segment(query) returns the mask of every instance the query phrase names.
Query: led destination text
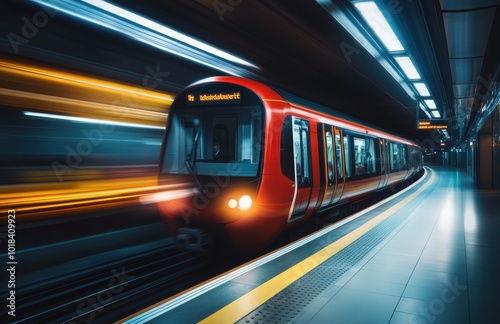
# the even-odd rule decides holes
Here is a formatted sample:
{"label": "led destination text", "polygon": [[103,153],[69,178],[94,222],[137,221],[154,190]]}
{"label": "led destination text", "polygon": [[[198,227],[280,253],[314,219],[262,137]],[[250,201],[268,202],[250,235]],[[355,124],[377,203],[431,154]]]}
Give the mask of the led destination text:
{"label": "led destination text", "polygon": [[187,104],[213,103],[217,102],[234,103],[239,103],[241,99],[241,95],[239,91],[238,92],[226,93],[221,93],[199,94],[187,94]]}
{"label": "led destination text", "polygon": [[223,93],[217,94],[203,94],[199,96],[199,100],[202,101],[209,101],[228,100],[240,100],[240,93],[238,92],[234,92],[236,93],[228,94],[221,94]]}

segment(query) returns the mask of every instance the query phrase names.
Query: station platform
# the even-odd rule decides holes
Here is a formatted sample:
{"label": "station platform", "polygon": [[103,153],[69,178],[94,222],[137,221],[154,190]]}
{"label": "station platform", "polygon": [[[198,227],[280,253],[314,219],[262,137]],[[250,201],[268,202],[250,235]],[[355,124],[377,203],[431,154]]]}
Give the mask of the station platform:
{"label": "station platform", "polygon": [[383,201],[281,249],[251,262],[120,321],[127,323],[411,323],[500,323],[500,214],[500,192],[496,190],[475,190],[471,177],[461,170],[426,167],[426,173],[417,183]]}

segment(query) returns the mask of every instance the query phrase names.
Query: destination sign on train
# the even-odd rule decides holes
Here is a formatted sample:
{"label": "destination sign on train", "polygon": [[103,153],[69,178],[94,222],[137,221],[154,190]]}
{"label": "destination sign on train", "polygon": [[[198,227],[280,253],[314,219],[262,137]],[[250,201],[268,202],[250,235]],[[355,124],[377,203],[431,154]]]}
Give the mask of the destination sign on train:
{"label": "destination sign on train", "polygon": [[418,124],[418,129],[424,130],[427,129],[447,129],[448,127],[445,121],[441,120],[433,121],[426,120],[424,121],[419,121]]}
{"label": "destination sign on train", "polygon": [[222,103],[241,103],[241,95],[239,91],[233,92],[223,92],[211,93],[191,94],[187,94],[186,101],[187,99],[187,104],[199,104]]}

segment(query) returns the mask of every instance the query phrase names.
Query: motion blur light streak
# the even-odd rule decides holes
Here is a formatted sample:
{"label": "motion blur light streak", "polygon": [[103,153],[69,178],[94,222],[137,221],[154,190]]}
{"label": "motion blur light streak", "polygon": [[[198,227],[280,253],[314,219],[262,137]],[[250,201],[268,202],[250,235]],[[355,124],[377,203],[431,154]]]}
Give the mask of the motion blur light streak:
{"label": "motion blur light streak", "polygon": [[115,15],[120,16],[135,23],[139,24],[156,31],[166,36],[176,39],[194,47],[198,48],[230,61],[256,68],[256,66],[231,54],[220,50],[209,45],[194,39],[181,33],[131,12],[118,7],[104,1],[96,0],[82,0],[82,1],[95,6]]}
{"label": "motion blur light streak", "polygon": [[[0,182],[8,191],[25,192],[18,197],[19,203],[27,201],[22,200],[35,183],[66,182],[74,184],[64,188],[68,201],[45,202],[40,206],[19,206],[19,208],[29,207],[30,212],[38,213],[40,209],[61,212],[58,208],[69,209],[92,203],[98,205],[122,202],[125,197],[89,197],[80,200],[75,194],[82,192],[74,189],[80,183],[99,179],[109,184],[107,180],[121,178],[124,183],[129,179],[156,174],[158,149],[173,96],[169,94],[92,77],[9,59],[0,58],[1,85],[0,90],[0,105],[3,109],[1,136],[6,139],[0,143]],[[49,192],[37,191],[38,199]],[[124,184],[125,189],[136,180],[130,180],[131,184]],[[127,193],[128,200],[134,197]]]}
{"label": "motion blur light streak", "polygon": [[112,125],[132,127],[146,128],[155,129],[164,129],[164,127],[144,125],[130,123],[118,122],[99,120],[88,118],[77,117],[57,115],[42,113],[28,112],[24,112],[25,115],[30,116],[46,118],[60,119],[65,120],[80,122],[93,123],[99,123],[99,122],[108,124]]}
{"label": "motion blur light streak", "polygon": [[8,73],[15,73],[32,78],[40,78],[44,81],[59,82],[76,85],[75,84],[90,86],[91,89],[101,88],[123,92],[127,92],[134,95],[149,97],[169,102],[173,102],[173,95],[168,95],[143,88],[141,89],[116,83],[73,74],[64,72],[46,69],[33,66],[28,66],[4,61],[0,61],[0,71]]}
{"label": "motion blur light streak", "polygon": [[[0,93],[1,97],[0,102],[5,105],[17,106],[21,108],[29,108],[44,111],[49,111],[64,114],[78,115],[85,116],[80,118],[92,119],[96,121],[108,119],[110,124],[115,119],[128,119],[137,123],[128,123],[122,122],[125,126],[136,125],[141,122],[150,124],[144,126],[155,127],[159,129],[163,129],[167,115],[166,113],[151,111],[135,108],[128,107],[124,105],[117,105],[105,104],[88,101],[22,91],[0,88]],[[116,124],[122,123],[116,120]]]}
{"label": "motion blur light streak", "polygon": [[249,67],[258,68],[258,67],[242,59],[185,35],[163,25],[124,9],[106,2],[98,0],[70,1],[53,3],[53,1],[39,0],[31,0],[33,1],[66,13],[73,16],[115,31],[123,34],[135,40],[149,45],[178,56],[223,72],[239,76],[246,74],[246,70],[232,64],[235,63]]}
{"label": "motion blur light streak", "polygon": [[[166,191],[159,192],[149,195],[142,196],[140,199],[141,204],[152,204],[160,202],[185,198],[192,196],[198,193],[200,191],[196,188],[191,188],[189,189],[182,189]],[[163,190],[167,189],[165,185],[157,188]]]}
{"label": "motion blur light streak", "polygon": [[0,187],[0,210],[7,210],[15,206],[18,214],[26,216],[36,214],[48,210],[56,210],[60,212],[68,209],[75,210],[96,210],[102,208],[102,204],[114,203],[113,207],[125,206],[136,204],[141,197],[155,193],[159,190],[167,190],[171,187],[161,187],[157,186],[157,177],[155,176],[133,178],[84,181],[29,185],[25,186],[4,186]]}
{"label": "motion blur light streak", "polygon": [[[6,76],[0,89],[0,104],[43,112],[100,120],[106,120],[123,123],[138,124],[164,128],[167,112],[173,99],[173,95],[89,77],[30,65],[1,61],[0,66],[0,72]],[[26,89],[26,84],[30,84],[29,92]]]}

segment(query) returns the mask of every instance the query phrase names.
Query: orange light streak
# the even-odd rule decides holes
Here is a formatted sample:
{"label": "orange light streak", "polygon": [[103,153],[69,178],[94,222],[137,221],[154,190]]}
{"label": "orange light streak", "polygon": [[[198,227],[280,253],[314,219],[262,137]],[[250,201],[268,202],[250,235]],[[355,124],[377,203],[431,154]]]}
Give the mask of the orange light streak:
{"label": "orange light streak", "polygon": [[161,100],[165,102],[173,102],[174,96],[141,88],[134,87],[112,82],[64,72],[46,69],[32,66],[28,66],[2,61],[0,61],[0,71],[8,73],[16,73],[28,78],[39,78],[46,81],[53,81],[62,82],[78,86],[84,85],[94,89],[99,88],[128,93],[135,95],[149,97]]}
{"label": "orange light streak", "polygon": [[38,111],[60,114],[70,116],[139,124],[164,127],[168,110],[174,98],[174,94],[164,93],[144,88],[131,86],[95,78],[30,65],[4,61],[0,61],[0,73],[2,77],[0,87],[0,104]]}
{"label": "orange light streak", "polygon": [[157,176],[116,179],[54,183],[46,184],[5,186],[0,188],[0,207],[1,215],[6,215],[6,211],[10,209],[15,209],[17,217],[21,217],[35,214],[49,210],[56,212],[69,209],[73,210],[81,208],[96,210],[102,208],[102,204],[113,203],[117,203],[123,205],[129,205],[138,204],[140,197],[153,194],[161,190],[168,190],[177,188],[177,185],[163,186],[157,186]]}

